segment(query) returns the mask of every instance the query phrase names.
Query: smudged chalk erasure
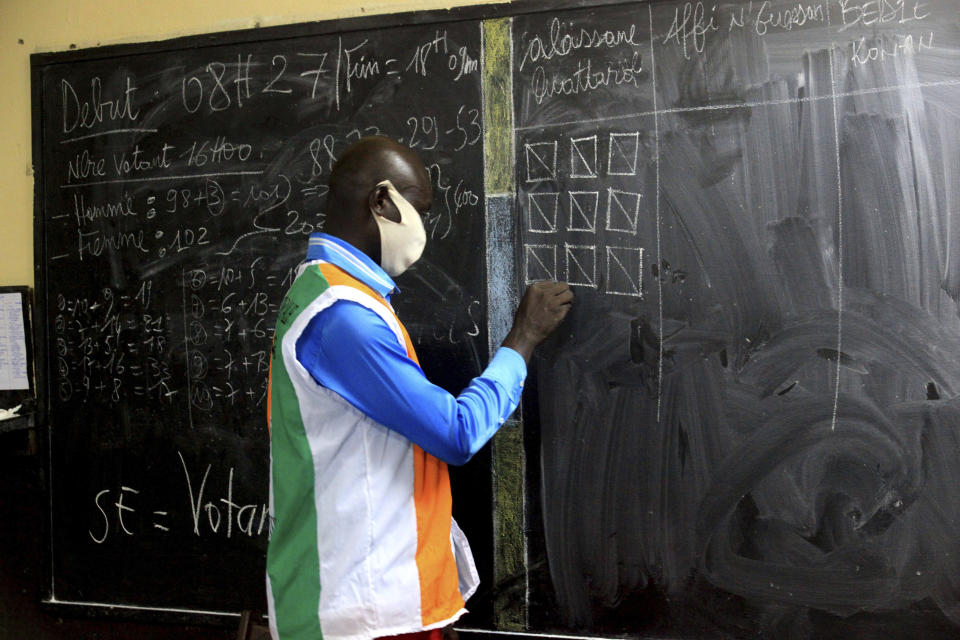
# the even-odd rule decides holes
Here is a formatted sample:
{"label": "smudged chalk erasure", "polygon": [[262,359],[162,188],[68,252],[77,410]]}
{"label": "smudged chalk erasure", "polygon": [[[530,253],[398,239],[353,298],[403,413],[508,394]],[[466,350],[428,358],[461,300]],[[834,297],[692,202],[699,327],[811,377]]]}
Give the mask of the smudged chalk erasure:
{"label": "smudged chalk erasure", "polygon": [[[960,35],[960,7],[949,1],[854,2],[826,1],[729,3],[679,2],[585,10],[518,18],[514,26],[518,183],[524,279],[567,279],[579,294],[567,339],[552,341],[537,363],[538,400],[527,418],[540,426],[528,439],[542,474],[531,501],[542,513],[542,546],[531,545],[532,580],[550,593],[533,597],[532,624],[545,629],[699,637],[957,637],[960,627],[960,329],[960,228],[953,210],[960,194]],[[627,62],[637,82],[559,90],[569,77]],[[622,34],[593,48],[562,47],[574,34]],[[630,250],[643,253],[643,263],[626,260]]]}

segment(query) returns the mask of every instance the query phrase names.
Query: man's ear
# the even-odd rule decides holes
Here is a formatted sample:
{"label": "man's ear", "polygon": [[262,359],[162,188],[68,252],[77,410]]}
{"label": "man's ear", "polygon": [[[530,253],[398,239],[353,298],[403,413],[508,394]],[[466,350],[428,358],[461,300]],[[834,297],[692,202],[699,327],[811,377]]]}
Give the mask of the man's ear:
{"label": "man's ear", "polygon": [[368,205],[370,210],[374,215],[378,215],[395,222],[399,222],[401,218],[399,211],[392,202],[389,196],[389,192],[387,186],[382,184],[376,186],[370,193],[368,197]]}

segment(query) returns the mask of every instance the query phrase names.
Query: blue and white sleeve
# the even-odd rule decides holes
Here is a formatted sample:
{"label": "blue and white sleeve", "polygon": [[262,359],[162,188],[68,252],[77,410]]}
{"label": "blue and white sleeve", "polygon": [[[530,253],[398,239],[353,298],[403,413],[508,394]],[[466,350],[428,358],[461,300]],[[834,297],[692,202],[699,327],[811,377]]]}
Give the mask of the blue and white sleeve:
{"label": "blue and white sleeve", "polygon": [[343,300],[336,303],[312,319],[296,345],[297,358],[319,384],[339,394],[351,404],[374,420],[406,437],[429,453],[451,464],[464,464],[489,440],[519,404],[526,372],[525,360],[515,351],[504,346],[498,350],[482,374],[476,378],[456,397],[428,381],[419,366],[409,358],[393,332],[376,313],[357,303]]}

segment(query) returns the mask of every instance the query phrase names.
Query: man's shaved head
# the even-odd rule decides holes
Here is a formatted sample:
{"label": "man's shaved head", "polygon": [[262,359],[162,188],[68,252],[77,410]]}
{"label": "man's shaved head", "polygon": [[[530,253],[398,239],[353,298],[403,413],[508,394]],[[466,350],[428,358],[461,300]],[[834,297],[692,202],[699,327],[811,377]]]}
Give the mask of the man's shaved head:
{"label": "man's shaved head", "polygon": [[[403,187],[397,183],[418,180],[427,174],[422,162],[413,150],[389,138],[378,136],[370,136],[362,139],[348,147],[337,159],[330,176],[328,200],[332,200],[342,211],[354,209],[358,204],[366,202],[368,195],[380,181],[390,179],[399,190]],[[335,211],[328,211],[328,215],[332,214],[337,215]]]}
{"label": "man's shaved head", "polygon": [[362,139],[346,148],[335,163],[330,175],[324,231],[349,242],[378,262],[380,258],[380,237],[378,228],[373,216],[380,215],[399,222],[400,214],[387,197],[385,188],[376,186],[384,180],[390,180],[399,193],[423,215],[432,204],[432,187],[429,175],[418,155],[410,148],[386,137],[372,136]]}

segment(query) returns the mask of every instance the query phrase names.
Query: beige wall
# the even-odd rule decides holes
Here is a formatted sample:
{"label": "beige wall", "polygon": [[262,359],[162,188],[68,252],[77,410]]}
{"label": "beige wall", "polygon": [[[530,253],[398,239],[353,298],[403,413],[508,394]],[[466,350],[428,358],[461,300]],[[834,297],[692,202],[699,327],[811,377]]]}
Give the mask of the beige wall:
{"label": "beige wall", "polygon": [[158,40],[182,35],[346,17],[488,3],[492,0],[407,0],[359,2],[355,0],[0,0],[0,150],[0,217],[3,221],[0,252],[0,285],[33,284],[33,180],[31,166],[30,76],[29,57],[30,53],[66,50],[73,45],[80,48],[109,44]]}

